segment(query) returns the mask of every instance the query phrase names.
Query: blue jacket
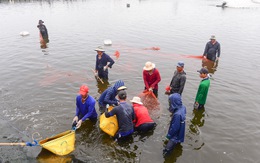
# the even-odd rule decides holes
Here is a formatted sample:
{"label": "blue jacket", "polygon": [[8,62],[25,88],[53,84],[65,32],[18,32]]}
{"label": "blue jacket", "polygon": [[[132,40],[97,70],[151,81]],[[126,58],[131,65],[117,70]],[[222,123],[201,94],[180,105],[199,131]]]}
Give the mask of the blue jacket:
{"label": "blue jacket", "polygon": [[177,143],[184,142],[185,132],[185,126],[186,112],[186,108],[183,104],[182,106],[182,102],[180,94],[176,93],[172,94],[169,97],[170,106],[169,111],[173,113],[172,119],[170,123],[170,125],[167,136],[170,140]]}
{"label": "blue jacket", "polygon": [[118,100],[115,98],[117,94],[117,91],[119,87],[124,86],[124,82],[121,80],[117,81],[114,85],[115,86],[112,86],[106,89],[101,95],[98,101],[99,103],[99,105],[105,106],[106,104],[113,105],[113,104],[116,105],[118,104]]}
{"label": "blue jacket", "polygon": [[89,94],[84,104],[82,103],[81,99],[82,99],[81,95],[78,95],[76,98],[76,113],[75,115],[79,117],[79,121],[81,118],[83,122],[84,121],[88,118],[97,118],[97,113],[95,109],[95,102],[96,102],[94,98],[91,96]]}

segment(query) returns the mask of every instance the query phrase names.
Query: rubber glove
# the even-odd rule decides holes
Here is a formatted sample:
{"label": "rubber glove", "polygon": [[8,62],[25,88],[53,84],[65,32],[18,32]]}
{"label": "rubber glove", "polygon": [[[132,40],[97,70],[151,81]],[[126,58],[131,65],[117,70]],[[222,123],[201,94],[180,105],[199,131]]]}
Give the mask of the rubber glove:
{"label": "rubber glove", "polygon": [[104,66],[103,70],[104,68],[104,72],[108,67],[109,66]]}
{"label": "rubber glove", "polygon": [[80,128],[81,124],[82,124],[82,120],[79,120],[76,126],[77,129]]}
{"label": "rubber glove", "polygon": [[72,122],[73,124],[74,122],[78,123],[78,116],[75,116]]}
{"label": "rubber glove", "polygon": [[169,140],[170,139],[170,135],[166,135],[166,139]]}

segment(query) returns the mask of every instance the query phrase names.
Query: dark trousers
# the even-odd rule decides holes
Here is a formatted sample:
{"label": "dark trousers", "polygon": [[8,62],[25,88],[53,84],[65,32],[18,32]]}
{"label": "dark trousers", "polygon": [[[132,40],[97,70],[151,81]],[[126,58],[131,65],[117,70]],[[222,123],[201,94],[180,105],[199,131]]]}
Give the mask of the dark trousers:
{"label": "dark trousers", "polygon": [[146,123],[142,124],[134,129],[137,131],[142,132],[146,132],[150,130],[153,130],[155,128],[156,124],[157,123]]}
{"label": "dark trousers", "polygon": [[199,104],[198,109],[204,109],[204,104]]}
{"label": "dark trousers", "polygon": [[153,89],[153,92],[156,97],[158,97],[158,89]]}
{"label": "dark trousers", "polygon": [[108,71],[98,70],[98,74],[99,78],[105,79],[108,80]]}
{"label": "dark trousers", "polygon": [[171,140],[169,140],[164,150],[163,149],[163,154],[164,156],[169,155],[176,145],[178,143]]}

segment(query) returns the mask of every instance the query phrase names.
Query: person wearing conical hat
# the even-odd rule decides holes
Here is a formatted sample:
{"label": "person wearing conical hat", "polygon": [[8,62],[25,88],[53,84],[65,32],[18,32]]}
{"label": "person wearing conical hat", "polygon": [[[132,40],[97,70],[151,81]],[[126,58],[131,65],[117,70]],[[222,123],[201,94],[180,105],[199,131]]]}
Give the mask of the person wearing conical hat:
{"label": "person wearing conical hat", "polygon": [[112,68],[112,66],[115,62],[114,61],[110,56],[105,53],[105,51],[102,46],[100,46],[95,49],[95,50],[97,53],[96,57],[95,74],[96,75],[100,78],[107,80],[108,80],[108,68]]}
{"label": "person wearing conical hat", "polygon": [[146,62],[144,67],[143,68],[143,77],[145,88],[145,90],[152,91],[155,95],[157,98],[158,94],[158,84],[161,80],[160,74],[157,68],[155,68],[155,64],[149,61],[147,62]]}
{"label": "person wearing conical hat", "polygon": [[146,132],[155,128],[156,124],[151,118],[149,114],[148,110],[143,104],[141,101],[141,98],[137,96],[136,96],[129,102],[131,102],[134,109],[135,117],[134,121],[133,121],[135,125],[135,131],[144,132]]}

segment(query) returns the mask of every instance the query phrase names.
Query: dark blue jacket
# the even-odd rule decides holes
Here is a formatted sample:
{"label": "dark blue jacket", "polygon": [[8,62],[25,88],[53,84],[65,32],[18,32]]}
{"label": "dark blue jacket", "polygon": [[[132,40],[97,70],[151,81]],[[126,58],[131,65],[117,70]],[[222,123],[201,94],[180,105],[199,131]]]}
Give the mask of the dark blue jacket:
{"label": "dark blue jacket", "polygon": [[118,100],[115,98],[117,94],[117,91],[119,87],[124,86],[124,82],[121,80],[117,81],[114,85],[115,86],[112,86],[106,89],[101,95],[98,101],[99,103],[99,105],[106,106],[106,104],[113,105],[113,104],[116,105],[118,104]]}
{"label": "dark blue jacket", "polygon": [[134,131],[134,126],[133,121],[135,118],[134,110],[132,106],[129,104],[125,102],[120,102],[120,105],[115,107],[109,112],[107,112],[107,109],[105,115],[107,118],[112,116],[115,115],[116,115],[118,122],[119,128],[118,132],[123,136],[126,136],[130,134]]}
{"label": "dark blue jacket", "polygon": [[173,113],[172,119],[170,123],[170,125],[167,136],[170,140],[177,143],[184,142],[185,132],[185,126],[186,112],[186,108],[183,104],[182,106],[182,102],[180,94],[176,93],[172,94],[169,97],[170,106],[169,111]]}
{"label": "dark blue jacket", "polygon": [[114,65],[114,60],[108,55],[104,52],[103,53],[101,59],[98,59],[98,55],[96,55],[96,64],[95,69],[99,71],[104,71],[103,68],[103,67],[107,65],[108,61],[109,63],[108,67],[112,68],[113,63]]}

